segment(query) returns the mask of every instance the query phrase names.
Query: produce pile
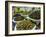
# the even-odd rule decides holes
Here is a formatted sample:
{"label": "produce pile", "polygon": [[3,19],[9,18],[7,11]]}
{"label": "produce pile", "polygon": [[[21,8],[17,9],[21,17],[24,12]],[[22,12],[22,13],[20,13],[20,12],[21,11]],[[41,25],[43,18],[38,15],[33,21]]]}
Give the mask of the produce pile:
{"label": "produce pile", "polygon": [[39,18],[40,20],[40,10],[36,10],[38,11],[35,11],[31,14],[29,16],[30,18],[38,20]]}
{"label": "produce pile", "polygon": [[23,20],[23,21],[16,25],[17,30],[29,30],[31,29],[36,25],[33,23],[29,20]]}
{"label": "produce pile", "polygon": [[24,17],[19,14],[16,14],[15,17],[14,21],[15,20],[16,21],[20,21],[24,19]]}
{"label": "produce pile", "polygon": [[31,9],[29,10],[25,9],[27,8],[15,7],[14,11],[14,15],[12,16],[15,16],[17,14],[27,15],[31,13]]}

